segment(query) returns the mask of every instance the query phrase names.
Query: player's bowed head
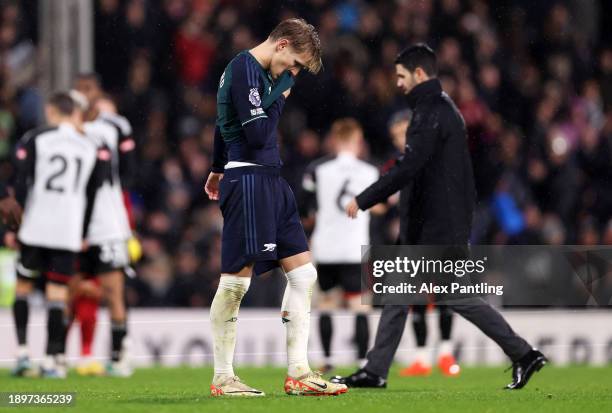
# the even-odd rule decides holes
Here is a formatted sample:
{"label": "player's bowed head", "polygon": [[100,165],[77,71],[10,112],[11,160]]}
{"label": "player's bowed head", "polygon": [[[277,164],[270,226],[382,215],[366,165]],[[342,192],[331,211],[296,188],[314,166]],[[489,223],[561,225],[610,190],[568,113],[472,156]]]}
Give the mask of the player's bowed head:
{"label": "player's bowed head", "polygon": [[[290,85],[303,68],[316,75],[322,68],[320,39],[313,25],[307,23],[304,19],[298,18],[285,19],[277,25],[265,41],[249,51],[265,71],[266,69],[277,84],[282,82],[284,76],[289,77],[288,81]],[[219,182],[223,177],[223,173],[211,172],[205,184],[205,192],[211,200],[219,200]],[[282,92],[286,99],[290,93],[290,87]]]}

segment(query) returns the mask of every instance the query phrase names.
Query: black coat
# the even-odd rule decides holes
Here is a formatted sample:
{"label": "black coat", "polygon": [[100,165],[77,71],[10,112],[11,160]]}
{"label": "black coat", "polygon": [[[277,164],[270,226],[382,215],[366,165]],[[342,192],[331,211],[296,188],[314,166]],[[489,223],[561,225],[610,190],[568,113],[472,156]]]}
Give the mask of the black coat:
{"label": "black coat", "polygon": [[382,201],[400,189],[400,243],[411,245],[467,245],[470,236],[475,200],[475,192],[473,170],[467,144],[467,138],[464,120],[449,96],[442,91],[440,83],[437,79],[431,79],[414,87],[407,96],[408,104],[413,112],[411,124],[407,132],[407,141],[403,158],[385,175],[357,196],[357,202],[361,210],[365,210]]}

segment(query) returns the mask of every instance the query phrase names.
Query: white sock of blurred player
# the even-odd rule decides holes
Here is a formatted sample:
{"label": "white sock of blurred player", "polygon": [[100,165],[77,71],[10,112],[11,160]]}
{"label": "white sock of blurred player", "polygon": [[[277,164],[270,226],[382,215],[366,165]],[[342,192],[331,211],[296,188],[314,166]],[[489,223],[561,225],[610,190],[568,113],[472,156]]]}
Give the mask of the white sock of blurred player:
{"label": "white sock of blurred player", "polygon": [[222,275],[220,279],[219,285],[212,303],[210,312],[211,326],[214,344],[214,371],[213,384],[219,383],[228,377],[234,376],[233,365],[233,360],[236,338],[236,323],[241,301],[248,289],[251,281],[250,277],[242,277],[230,275]]}
{"label": "white sock of blurred player", "polygon": [[310,319],[311,301],[314,283],[317,277],[316,269],[312,263],[308,263],[292,270],[286,273],[287,281],[287,286],[284,295],[282,305],[282,319],[286,329],[287,352],[288,358],[288,374],[290,377],[297,378],[311,371],[309,365],[307,357],[307,347],[310,328]]}
{"label": "white sock of blurred player", "polygon": [[430,353],[427,347],[417,347],[417,348],[414,354],[414,362],[418,362],[425,366],[431,366]]}
{"label": "white sock of blurred player", "polygon": [[441,340],[439,344],[438,355],[438,357],[450,355],[454,354],[453,353],[453,344],[451,340]]}

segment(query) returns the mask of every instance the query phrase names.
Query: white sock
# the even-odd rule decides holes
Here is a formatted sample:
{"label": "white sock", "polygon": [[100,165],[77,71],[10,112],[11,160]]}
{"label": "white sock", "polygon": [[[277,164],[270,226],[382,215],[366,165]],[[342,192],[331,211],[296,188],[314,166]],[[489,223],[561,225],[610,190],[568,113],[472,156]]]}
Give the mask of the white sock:
{"label": "white sock", "polygon": [[17,357],[19,358],[23,357],[27,357],[29,356],[29,352],[27,346],[28,345],[19,345],[17,351]]}
{"label": "white sock", "polygon": [[307,263],[285,274],[288,281],[283,299],[282,308],[282,312],[283,322],[286,328],[286,333],[288,364],[288,375],[295,378],[299,377],[311,371],[308,363],[307,354],[307,347],[310,328],[310,317],[311,301],[314,283],[317,277],[316,269],[311,263]]}
{"label": "white sock", "polygon": [[45,356],[41,364],[44,369],[49,370],[50,370],[56,367],[56,362],[54,356],[49,355],[45,355]]}
{"label": "white sock", "polygon": [[419,362],[424,365],[428,366],[431,364],[428,355],[429,357],[428,351],[426,347],[417,347],[417,349],[415,353],[414,362]]}
{"label": "white sock", "polygon": [[439,342],[438,357],[440,357],[446,355],[452,355],[453,353],[453,344],[451,340],[443,340]]}
{"label": "white sock", "polygon": [[234,376],[233,365],[233,360],[236,338],[236,323],[241,301],[248,289],[251,281],[250,277],[243,277],[228,275],[222,275],[215,296],[211,305],[210,313],[211,327],[213,335],[214,349],[214,374],[213,383],[217,383],[222,379],[228,376]]}

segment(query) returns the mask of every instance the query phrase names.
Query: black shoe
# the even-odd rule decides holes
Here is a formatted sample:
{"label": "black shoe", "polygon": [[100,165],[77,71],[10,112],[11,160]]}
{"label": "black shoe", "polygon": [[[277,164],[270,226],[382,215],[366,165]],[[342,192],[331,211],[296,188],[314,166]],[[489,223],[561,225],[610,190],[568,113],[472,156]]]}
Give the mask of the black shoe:
{"label": "black shoe", "polygon": [[369,372],[364,369],[361,369],[351,375],[345,377],[339,376],[335,376],[330,379],[331,383],[345,384],[349,387],[357,387],[380,388],[386,388],[387,384],[387,380],[382,377]]}
{"label": "black shoe", "polygon": [[539,351],[535,349],[532,349],[524,356],[519,360],[513,363],[512,368],[512,374],[513,382],[507,385],[505,388],[511,390],[524,388],[523,387],[527,384],[534,372],[539,371],[547,363],[548,359]]}

